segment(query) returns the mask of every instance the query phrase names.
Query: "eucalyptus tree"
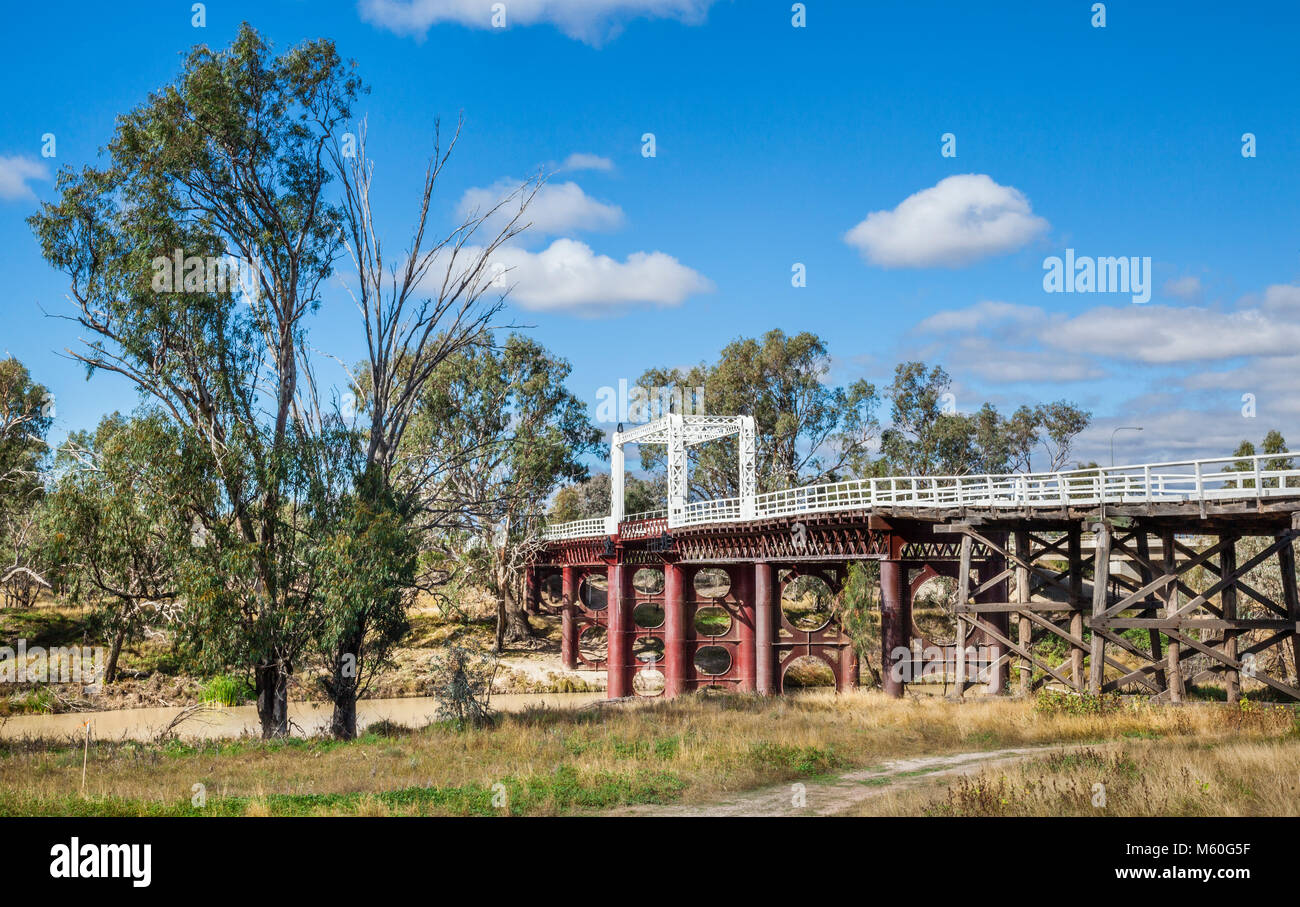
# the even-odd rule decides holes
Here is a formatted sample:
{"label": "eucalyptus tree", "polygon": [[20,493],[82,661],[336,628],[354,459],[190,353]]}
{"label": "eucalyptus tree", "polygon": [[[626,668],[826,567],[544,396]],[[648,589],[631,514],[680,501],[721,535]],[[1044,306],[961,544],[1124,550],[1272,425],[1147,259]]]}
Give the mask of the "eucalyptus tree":
{"label": "eucalyptus tree", "polygon": [[[324,454],[311,384],[306,327],[341,248],[342,211],[331,199],[328,148],[363,87],[329,41],[310,41],[277,57],[267,42],[245,24],[228,50],[194,48],[177,79],[119,118],[103,164],[59,173],[56,198],[29,219],[48,261],[66,273],[85,345],[71,353],[93,371],[123,375],[181,431],[175,466],[185,477],[183,510],[205,528],[207,543],[178,565],[196,645],[211,662],[237,659],[252,669],[263,734],[287,734],[289,676],[321,625],[316,570],[321,482],[312,472]],[[222,277],[230,260],[241,262],[242,287]]]}
{"label": "eucalyptus tree", "polygon": [[[828,383],[832,363],[824,341],[807,331],[790,337],[778,329],[767,332],[761,339],[740,338],[724,347],[716,363],[691,367],[647,370],[637,382],[644,387],[681,388],[683,397],[700,389],[706,414],[754,416],[756,433],[756,464],[761,490],[834,480],[868,471],[869,451],[879,429],[875,413],[879,401],[874,385],[861,379],[841,388]],[[736,438],[731,437],[690,450],[692,493],[706,498],[738,495]],[[642,467],[662,471],[667,453],[663,446],[645,445],[640,449]]]}
{"label": "eucalyptus tree", "polygon": [[582,481],[589,473],[583,459],[601,452],[602,433],[588,421],[586,406],[564,386],[571,366],[530,339],[514,333],[500,347],[469,347],[443,361],[421,396],[402,454],[420,463],[438,463],[422,493],[435,511],[453,501],[463,520],[459,531],[471,541],[462,552],[471,561],[477,581],[496,597],[498,608],[496,647],[531,637],[520,589],[521,568],[544,517],[546,503],[560,484]]}
{"label": "eucalyptus tree", "polygon": [[172,457],[177,441],[176,427],[156,414],[127,419],[116,413],[102,419],[94,432],[74,432],[57,452],[53,480],[43,506],[41,536],[49,569],[73,602],[93,607],[98,626],[108,636],[109,648],[103,681],[114,682],[122,647],[151,625],[168,624],[176,619],[177,577],[175,566],[177,550],[188,544],[203,544],[170,503],[176,481]]}
{"label": "eucalyptus tree", "polygon": [[414,594],[431,580],[418,555],[465,524],[465,512],[482,506],[463,485],[430,493],[432,479],[464,465],[475,451],[404,442],[426,391],[449,359],[491,342],[490,327],[509,291],[508,272],[493,261],[500,247],[528,227],[524,214],[542,182],[539,176],[508,189],[492,204],[466,213],[445,230],[431,234],[430,211],[435,191],[461,135],[462,119],[444,147],[437,124],[409,241],[397,256],[387,259],[383,231],[370,204],[373,175],[365,126],[329,146],[330,161],[339,179],[345,244],[356,278],[347,285],[362,319],[367,355],[352,377],[361,443],[356,456],[349,460],[354,490],[345,519],[355,538],[368,538],[371,544],[339,550],[349,567],[336,584],[350,592],[335,596],[323,645],[331,671],[325,687],[334,705],[331,733],[346,739],[356,735],[356,702],[375,670],[406,631],[406,610]]}
{"label": "eucalyptus tree", "polygon": [[[611,494],[611,479],[609,473],[603,471],[583,481],[562,487],[555,495],[548,513],[548,522],[555,524],[581,519],[605,516],[610,514]],[[664,477],[644,479],[625,472],[624,487],[624,513],[630,514],[659,510],[666,508],[667,494],[666,481]]]}
{"label": "eucalyptus tree", "polygon": [[885,395],[890,402],[890,423],[881,436],[881,453],[884,467],[891,473],[905,475],[955,475],[977,473],[1031,472],[1035,453],[1040,453],[1047,470],[1060,470],[1069,459],[1075,437],[1091,423],[1091,413],[1066,400],[1017,407],[1010,417],[1004,417],[988,402],[969,415],[957,411],[950,375],[940,366],[928,367],[921,361],[899,363]]}
{"label": "eucalyptus tree", "polygon": [[45,439],[53,420],[50,394],[46,388],[33,380],[27,368],[15,357],[0,359],[0,552],[0,594],[29,605],[37,592],[48,584],[34,556],[37,512],[43,492],[42,465],[49,451]]}

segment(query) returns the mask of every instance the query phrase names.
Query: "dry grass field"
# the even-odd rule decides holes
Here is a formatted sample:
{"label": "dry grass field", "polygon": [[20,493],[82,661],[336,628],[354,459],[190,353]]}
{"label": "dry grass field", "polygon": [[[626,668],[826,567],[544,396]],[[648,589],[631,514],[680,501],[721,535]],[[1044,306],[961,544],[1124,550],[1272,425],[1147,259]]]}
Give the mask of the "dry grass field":
{"label": "dry grass field", "polygon": [[1005,774],[1000,793],[919,789],[874,799],[870,809],[900,814],[1090,813],[1077,798],[1104,775],[1112,812],[1160,814],[1194,812],[1191,803],[1222,811],[1294,813],[1296,768],[1300,745],[1296,714],[1290,707],[1203,705],[1160,708],[1136,701],[1109,703],[1105,709],[1001,699],[954,704],[932,696],[896,701],[868,692],[842,696],[819,692],[774,700],[734,695],[690,696],[681,700],[505,715],[493,726],[477,730],[435,725],[420,729],[380,728],[349,744],[325,740],[124,743],[93,742],[85,754],[80,742],[16,741],[0,749],[0,814],[193,815],[395,814],[400,815],[568,814],[638,804],[701,804],[743,791],[799,780],[827,779],[889,759],[1047,744],[1086,744],[1075,760],[1027,764]]}
{"label": "dry grass field", "polygon": [[1300,816],[1300,738],[1202,741],[1183,739],[1134,739],[1053,753],[943,784],[907,788],[860,803],[846,815],[912,816]]}

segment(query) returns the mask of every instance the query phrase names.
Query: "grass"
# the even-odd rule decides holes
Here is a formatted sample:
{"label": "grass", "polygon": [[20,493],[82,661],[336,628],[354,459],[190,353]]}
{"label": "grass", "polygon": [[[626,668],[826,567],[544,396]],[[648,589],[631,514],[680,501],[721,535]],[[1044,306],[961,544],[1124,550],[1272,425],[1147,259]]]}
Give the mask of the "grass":
{"label": "grass", "polygon": [[[744,790],[829,776],[896,758],[1048,743],[1078,743],[1108,754],[1109,748],[1178,747],[1257,747],[1260,766],[1275,758],[1272,771],[1291,780],[1300,746],[1293,712],[1264,706],[1233,710],[1213,703],[1171,709],[1130,702],[1104,713],[1037,710],[1033,701],[989,700],[955,704],[927,696],[896,701],[868,692],[840,696],[821,692],[775,700],[739,695],[690,696],[679,700],[573,711],[539,710],[501,717],[493,728],[461,732],[440,724],[417,730],[384,726],[351,743],[316,740],[129,743],[94,740],[90,748],[85,795],[80,790],[82,748],[72,741],[7,741],[0,745],[0,815],[388,815],[571,814],[639,803],[708,803]],[[1204,774],[1215,792],[1229,784],[1231,762],[1224,762],[1219,774]],[[1257,796],[1272,790],[1253,774],[1241,782]],[[936,808],[940,798],[897,805],[902,811]],[[195,784],[203,784],[204,806],[194,806]],[[1088,772],[1061,764],[1057,772]],[[1146,770],[1145,757],[1127,756]]]}
{"label": "grass", "polygon": [[1084,748],[960,779],[938,792],[919,789],[905,790],[860,804],[854,815],[1005,816],[1300,816],[1300,785],[1294,768],[1300,761],[1300,736],[1281,739],[1202,742],[1186,739],[1164,740],[1134,739]]}
{"label": "grass", "polygon": [[203,702],[231,707],[243,704],[255,697],[255,691],[245,678],[224,676],[211,677],[205,685],[201,697]]}
{"label": "grass", "polygon": [[[1211,705],[1164,709],[1175,722],[1173,727],[1122,728],[1107,741],[1001,767],[992,767],[943,785],[904,788],[859,804],[849,814],[885,816],[1295,816],[1300,815],[1300,724],[1295,707],[1244,701],[1235,707]],[[1096,704],[1052,712],[1040,698],[1035,713],[1080,716],[1101,716]],[[1105,711],[1116,720],[1126,714],[1122,705]]]}

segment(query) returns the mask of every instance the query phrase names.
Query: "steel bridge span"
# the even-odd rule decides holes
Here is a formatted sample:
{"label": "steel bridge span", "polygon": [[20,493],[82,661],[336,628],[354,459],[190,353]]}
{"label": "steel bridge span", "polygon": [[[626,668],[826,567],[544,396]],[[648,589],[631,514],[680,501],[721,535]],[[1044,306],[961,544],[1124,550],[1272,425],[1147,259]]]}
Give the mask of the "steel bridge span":
{"label": "steel bridge span", "polygon": [[[1215,459],[1036,474],[878,478],[757,493],[753,473],[753,431],[744,418],[674,416],[634,429],[636,442],[669,444],[669,501],[666,510],[624,516],[619,486],[609,516],[547,527],[526,575],[530,609],[541,609],[544,588],[557,586],[564,666],[605,668],[610,699],[634,695],[644,677],[661,670],[664,697],[712,685],[772,695],[781,691],[791,664],[808,655],[829,665],[839,690],[855,689],[862,665],[837,611],[802,613],[793,598],[815,577],[836,603],[843,600],[850,561],[877,561],[881,651],[864,655],[888,694],[901,697],[908,683],[943,681],[958,697],[976,685],[994,693],[1009,692],[1013,665],[1017,692],[1028,693],[1045,685],[1084,693],[1127,692],[1181,702],[1188,684],[1217,683],[1234,702],[1246,687],[1300,700],[1300,598],[1297,594],[1294,543],[1300,532],[1300,471],[1275,455]],[[740,497],[687,502],[684,448],[730,434],[740,435]],[[913,597],[922,584],[936,576],[952,578],[957,589],[953,637],[936,641],[923,637],[912,620]],[[614,434],[618,475],[627,434]]]}

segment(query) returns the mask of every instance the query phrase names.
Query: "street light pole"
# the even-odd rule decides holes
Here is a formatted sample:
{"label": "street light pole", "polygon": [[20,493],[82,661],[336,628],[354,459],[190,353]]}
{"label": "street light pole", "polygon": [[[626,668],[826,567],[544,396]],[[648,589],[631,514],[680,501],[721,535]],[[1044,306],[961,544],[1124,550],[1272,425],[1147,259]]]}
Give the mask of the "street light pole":
{"label": "street light pole", "polygon": [[1145,429],[1140,426],[1121,426],[1113,429],[1110,439],[1111,467],[1115,466],[1114,444],[1115,434],[1120,431],[1125,430],[1142,431]]}

